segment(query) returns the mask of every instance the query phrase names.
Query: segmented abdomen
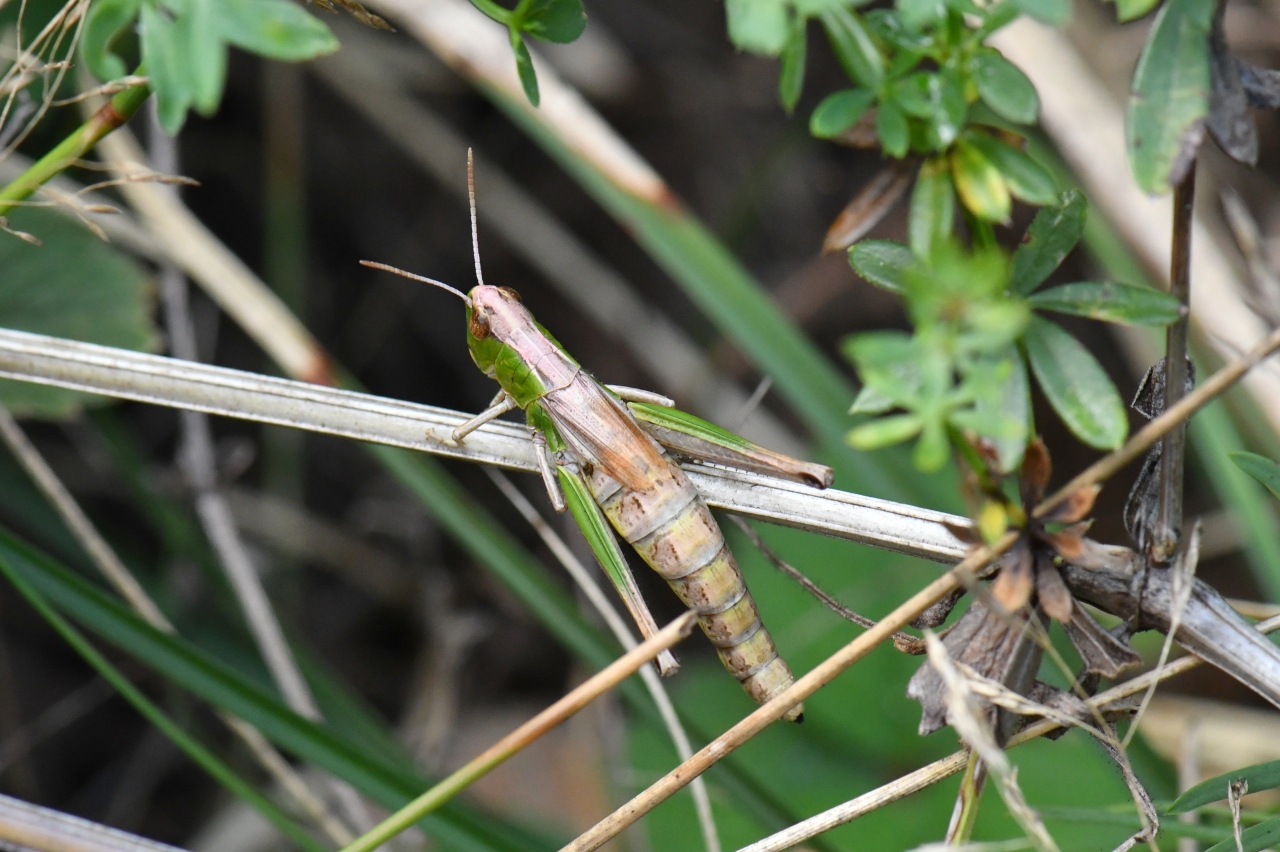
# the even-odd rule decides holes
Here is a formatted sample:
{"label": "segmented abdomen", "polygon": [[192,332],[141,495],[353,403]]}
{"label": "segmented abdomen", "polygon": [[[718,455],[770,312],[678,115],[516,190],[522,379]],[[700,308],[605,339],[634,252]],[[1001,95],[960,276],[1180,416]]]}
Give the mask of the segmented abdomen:
{"label": "segmented abdomen", "polygon": [[[762,624],[756,606],[714,517],[680,467],[668,462],[666,475],[656,479],[652,487],[641,491],[627,489],[597,468],[587,479],[595,498],[619,534],[634,547],[648,565],[665,578],[683,602],[698,613],[700,625],[716,649],[723,663],[755,701],[763,703],[795,681],[790,669],[779,656],[771,636]],[[798,705],[789,711],[786,718],[793,721],[801,716],[804,708]]]}

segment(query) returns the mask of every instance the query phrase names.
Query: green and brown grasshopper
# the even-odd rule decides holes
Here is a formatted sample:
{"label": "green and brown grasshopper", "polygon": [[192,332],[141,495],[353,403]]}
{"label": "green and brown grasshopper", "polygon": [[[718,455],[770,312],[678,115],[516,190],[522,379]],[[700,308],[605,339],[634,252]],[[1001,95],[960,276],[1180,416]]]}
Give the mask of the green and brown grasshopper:
{"label": "green and brown grasshopper", "polygon": [[[831,485],[832,469],[769,451],[693,415],[673,409],[671,401],[652,393],[598,383],[532,316],[513,289],[484,284],[479,261],[474,193],[471,189],[471,225],[477,284],[467,295],[441,282],[365,260],[363,264],[429,283],[452,292],[466,302],[467,343],[476,366],[502,386],[490,407],[454,431],[455,440],[515,407],[524,411],[531,431],[544,484],[557,511],[569,508],[644,636],[658,631],[610,526],[636,549],[642,559],[666,580],[684,604],[698,612],[699,623],[725,665],[754,700],[762,704],[795,681],[762,623],[755,603],[708,507],[672,455],[779,476],[821,488]],[[665,675],[676,669],[675,661],[669,654],[658,663]],[[797,704],[785,718],[800,720],[803,708]],[[468,157],[468,177],[473,187],[473,165]]]}

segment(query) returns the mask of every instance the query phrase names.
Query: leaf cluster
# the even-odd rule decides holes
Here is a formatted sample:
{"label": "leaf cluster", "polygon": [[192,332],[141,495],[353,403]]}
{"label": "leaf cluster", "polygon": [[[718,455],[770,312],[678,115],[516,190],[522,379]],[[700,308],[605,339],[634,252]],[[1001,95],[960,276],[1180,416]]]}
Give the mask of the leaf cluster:
{"label": "leaf cluster", "polygon": [[520,0],[515,9],[507,9],[492,0],[471,0],[472,4],[489,17],[507,27],[510,41],[515,57],[518,75],[526,96],[535,108],[540,102],[540,93],[531,55],[525,41],[526,35],[548,42],[567,43],[576,40],[584,31],[586,24],[586,14],[581,0]]}
{"label": "leaf cluster", "polygon": [[967,432],[995,445],[1002,471],[1015,468],[1034,429],[1029,398],[1028,372],[1034,376],[1051,405],[1075,435],[1093,447],[1119,447],[1128,433],[1124,403],[1098,360],[1064,328],[1042,315],[1048,311],[1111,322],[1150,326],[1165,326],[1181,316],[1178,301],[1165,293],[1120,283],[1078,282],[1038,290],[1082,237],[1086,213],[1084,197],[1072,190],[1038,213],[1011,259],[998,248],[983,248],[969,254],[948,237],[923,256],[902,243],[866,240],[850,249],[850,264],[866,281],[904,297],[914,332],[870,332],[847,339],[843,350],[865,382],[851,413],[881,415],[854,428],[847,438],[858,449],[872,449],[918,437],[915,460],[920,470],[938,470]]}
{"label": "leaf cluster", "polygon": [[80,46],[81,58],[94,75],[105,82],[126,75],[126,61],[116,52],[117,42],[136,27],[138,35],[139,73],[146,73],[155,94],[161,125],[171,134],[179,132],[191,108],[206,116],[214,112],[220,103],[226,80],[227,50],[230,45],[273,60],[302,61],[335,51],[339,44],[328,26],[289,0],[98,0],[90,5]]}

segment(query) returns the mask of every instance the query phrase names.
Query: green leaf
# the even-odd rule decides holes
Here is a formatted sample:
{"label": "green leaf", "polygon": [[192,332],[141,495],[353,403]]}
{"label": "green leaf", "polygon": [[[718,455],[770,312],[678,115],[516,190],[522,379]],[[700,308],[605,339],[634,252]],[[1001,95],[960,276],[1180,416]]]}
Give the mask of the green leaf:
{"label": "green leaf", "polygon": [[1209,848],[1206,852],[1261,852],[1274,847],[1280,839],[1280,818],[1273,818],[1245,829],[1241,834],[1241,845],[1237,846],[1234,837],[1221,841]]}
{"label": "green leaf", "polygon": [[1135,20],[1146,15],[1159,4],[1160,0],[1116,0],[1117,18],[1119,22],[1127,22]]}
{"label": "green leaf", "polygon": [[965,122],[968,110],[962,87],[951,77],[938,72],[917,72],[895,82],[892,87],[892,96],[908,115],[925,120],[928,124],[927,133],[923,141],[927,149],[942,151],[954,142]]}
{"label": "green leaf", "polygon": [[[1251,476],[1267,488],[1275,497],[1280,498],[1280,465],[1264,456],[1247,452],[1236,452],[1229,454],[1232,461],[1243,471]],[[1261,766],[1273,766],[1278,780],[1280,777],[1280,761],[1273,764],[1261,764]],[[1268,786],[1268,788],[1280,786],[1280,779]],[[1204,785],[1198,785],[1184,795],[1183,799],[1191,792]],[[1255,786],[1251,783],[1251,790]]]}
{"label": "green leaf", "polygon": [[804,18],[797,17],[791,26],[791,32],[781,55],[781,68],[779,80],[779,97],[787,113],[791,113],[797,104],[803,88],[807,50],[807,38]]}
{"label": "green leaf", "polygon": [[1071,0],[1012,0],[1017,8],[1024,13],[1045,23],[1055,26],[1063,26],[1071,19]]}
{"label": "green leaf", "polygon": [[962,138],[956,142],[951,151],[950,159],[956,190],[968,210],[980,219],[995,222],[1007,222],[1011,212],[1011,199],[1008,187],[998,168],[977,148]]}
{"label": "green leaf", "polygon": [[182,43],[184,34],[165,11],[149,3],[144,3],[140,9],[140,35],[143,61],[146,65],[151,86],[156,96],[159,121],[164,130],[171,135],[176,134],[184,124],[187,112],[194,100],[186,62],[187,46]]}
{"label": "green leaf", "polygon": [[287,61],[304,61],[336,51],[340,45],[328,26],[296,4],[287,0],[218,0],[216,11],[219,16],[222,36],[228,42],[247,51],[269,58]]}
{"label": "green leaf", "polygon": [[729,38],[738,49],[770,56],[779,56],[786,46],[791,29],[785,0],[726,0],[726,13]]}
{"label": "green leaf", "polygon": [[913,31],[920,32],[930,25],[942,21],[946,15],[946,5],[944,0],[896,0],[895,7],[903,26]]}
{"label": "green leaf", "polygon": [[848,9],[835,7],[821,13],[820,17],[836,56],[851,80],[864,88],[875,89],[884,78],[884,60],[860,17]]}
{"label": "green leaf", "polygon": [[927,473],[933,473],[945,466],[950,456],[950,445],[945,423],[937,419],[924,420],[920,436],[913,454],[913,462],[920,471]]}
{"label": "green leaf", "polygon": [[874,92],[866,89],[849,89],[834,93],[823,99],[815,109],[810,119],[810,131],[813,136],[820,138],[831,138],[839,134],[857,122],[870,106],[875,97]]}
{"label": "green leaf", "polygon": [[1021,200],[1031,204],[1044,205],[1052,204],[1058,196],[1057,184],[1052,175],[1025,152],[991,135],[981,132],[974,132],[965,135],[967,142],[972,145],[999,170],[1011,194]]}
{"label": "green leaf", "polygon": [[910,138],[907,116],[894,100],[881,100],[877,108],[876,121],[876,130],[884,153],[892,157],[901,158],[905,156],[908,150]]}
{"label": "green leaf", "polygon": [[975,400],[974,411],[987,417],[1002,417],[1012,424],[1017,424],[1021,427],[1006,433],[1002,430],[993,428],[983,432],[991,439],[996,449],[997,463],[1001,472],[1011,472],[1017,470],[1021,463],[1028,437],[1034,434],[1029,380],[1025,361],[1016,347],[1010,347],[1001,360],[1011,364],[1012,368],[995,393],[980,396]]}
{"label": "green leaf", "polygon": [[919,416],[912,414],[901,414],[874,419],[849,431],[847,441],[853,448],[864,451],[878,449],[905,441],[919,434],[924,423]]}
{"label": "green leaf", "polygon": [[980,96],[995,113],[1009,121],[1021,124],[1032,124],[1036,119],[1039,107],[1038,95],[1034,86],[1022,71],[1003,57],[999,51],[993,48],[982,48],[975,53],[972,62],[972,74]]}
{"label": "green leaf", "polygon": [[949,163],[945,157],[936,157],[929,160],[921,167],[912,195],[908,221],[908,233],[912,253],[921,258],[928,258],[936,245],[950,238],[954,218],[955,196],[951,178]]}
{"label": "green leaf", "polygon": [[1033,308],[1083,316],[1103,321],[1145,326],[1167,326],[1181,317],[1182,307],[1178,300],[1167,293],[1148,288],[1116,283],[1078,282],[1047,289],[1030,295],[1028,300]]}
{"label": "green leaf", "polygon": [[1045,395],[1071,431],[1088,445],[1103,449],[1115,449],[1122,444],[1127,434],[1127,421],[1124,404],[1107,374],[1090,352],[1057,324],[1033,316],[1024,342],[1030,365]]}
{"label": "green leaf", "polygon": [[905,294],[907,270],[911,268],[915,262],[915,257],[908,246],[893,241],[865,240],[851,247],[849,251],[849,262],[854,271],[868,282],[880,288],[899,295]]}
{"label": "green leaf", "polygon": [[124,62],[110,50],[111,44],[128,26],[138,14],[141,0],[97,0],[89,5],[79,45],[81,56],[90,71],[102,82],[125,76],[127,72]]}
{"label": "green leaf", "polygon": [[883,414],[896,407],[896,403],[892,398],[870,385],[866,385],[860,390],[849,410],[850,415],[863,414]]}
{"label": "green leaf", "polygon": [[585,29],[587,20],[582,0],[523,0],[517,8],[515,18],[518,22],[518,28],[539,39],[555,43],[568,43],[577,39]]}
{"label": "green leaf", "polygon": [[1167,0],[1157,16],[1135,70],[1129,102],[1127,139],[1132,172],[1140,187],[1151,194],[1163,192],[1180,179],[1194,159],[1209,108],[1210,82],[1208,37],[1217,0]]}
{"label": "green leaf", "polygon": [[213,0],[190,0],[188,9],[178,20],[178,24],[188,32],[187,42],[189,49],[187,59],[188,71],[194,105],[201,114],[210,115],[215,111],[220,102],[225,85],[227,58],[227,51],[220,34],[223,19],[220,2]]}
{"label": "green leaf", "polygon": [[[35,246],[9,236],[0,241],[0,326],[128,349],[143,350],[153,347],[156,338],[151,319],[151,289],[144,271],[126,255],[98,239],[67,216],[47,209],[21,209],[11,217],[11,226],[36,235],[45,245]],[[105,403],[102,398],[33,383],[4,380],[0,382],[0,400],[18,415],[61,419],[76,414],[84,403]]]}
{"label": "green leaf", "polygon": [[535,107],[539,106],[540,96],[537,79],[530,52],[518,30],[511,28],[509,32],[511,45],[515,56],[518,75],[525,94],[530,104]]}
{"label": "green leaf", "polygon": [[1087,213],[1087,205],[1082,194],[1075,190],[1063,192],[1056,206],[1046,207],[1038,212],[1014,254],[1013,263],[1012,290],[1020,295],[1029,293],[1046,280],[1078,243],[1083,232]]}
{"label": "green leaf", "polygon": [[[1168,814],[1181,814],[1227,798],[1229,782],[1236,780],[1247,780],[1250,794],[1280,787],[1280,760],[1246,766],[1218,775],[1196,784],[1185,791],[1164,811]],[[1256,460],[1267,465],[1272,481],[1258,477],[1260,481],[1280,497],[1280,467],[1270,460],[1252,453],[1231,453],[1232,458],[1241,469],[1255,476],[1254,471],[1240,462],[1244,460]]]}

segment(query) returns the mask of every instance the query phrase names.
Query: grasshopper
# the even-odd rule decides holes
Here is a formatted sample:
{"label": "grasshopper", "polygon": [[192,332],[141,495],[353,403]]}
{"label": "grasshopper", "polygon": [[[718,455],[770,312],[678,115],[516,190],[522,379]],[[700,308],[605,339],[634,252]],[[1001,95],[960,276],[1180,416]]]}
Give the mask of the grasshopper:
{"label": "grasshopper", "polygon": [[[525,413],[545,487],[557,512],[569,509],[644,636],[658,631],[610,525],[669,584],[683,603],[698,612],[699,623],[725,665],[757,703],[764,703],[795,681],[761,622],[757,607],[708,507],[673,456],[693,459],[776,475],[824,489],[832,482],[832,469],[769,451],[695,416],[672,408],[672,401],[647,391],[600,384],[535,320],[512,288],[484,285],[478,250],[473,161],[467,156],[472,237],[477,285],[467,295],[441,282],[366,260],[360,263],[431,284],[455,294],[466,303],[467,341],[474,363],[502,387],[489,408],[454,430],[456,442],[483,424],[517,407]],[[657,662],[664,676],[675,671],[676,662],[669,652]],[[785,717],[798,722],[804,709],[797,704]]]}

